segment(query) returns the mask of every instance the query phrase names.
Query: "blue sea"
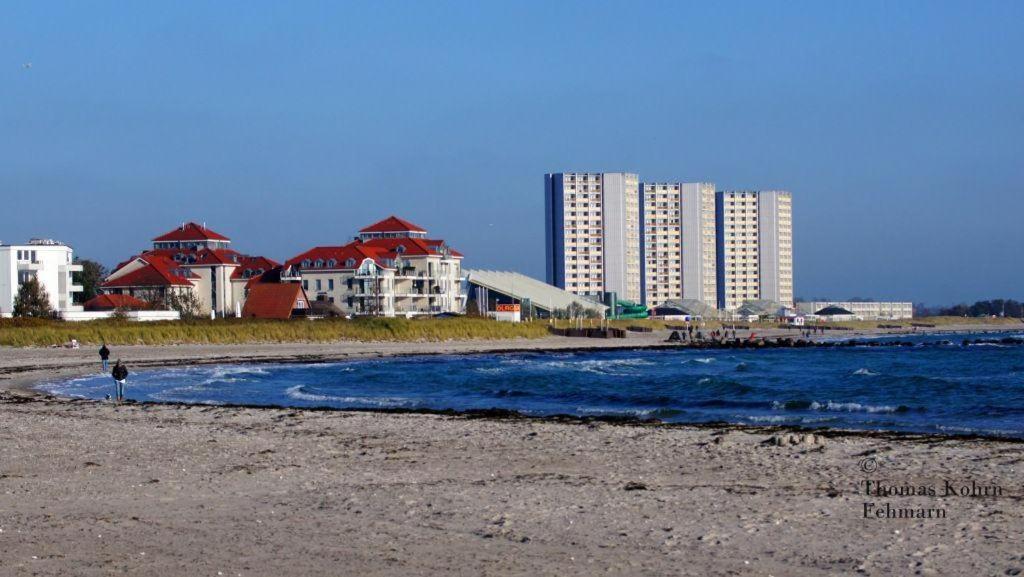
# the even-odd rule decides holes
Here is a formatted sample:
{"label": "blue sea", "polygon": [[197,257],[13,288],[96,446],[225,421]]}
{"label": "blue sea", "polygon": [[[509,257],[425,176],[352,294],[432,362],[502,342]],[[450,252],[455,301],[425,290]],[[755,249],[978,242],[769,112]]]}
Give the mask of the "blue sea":
{"label": "blue sea", "polygon": [[[916,347],[858,347],[819,349],[723,350],[640,350],[524,353],[402,357],[313,364],[247,364],[192,366],[134,372],[128,381],[127,396],[133,400],[215,404],[279,405],[294,407],[438,409],[509,409],[536,416],[563,414],[582,416],[615,415],[682,423],[721,422],[959,434],[983,434],[1024,438],[1024,346],[989,344],[962,346],[961,339],[992,335],[915,337]],[[110,376],[96,375],[40,386],[53,394],[101,399],[114,389]]]}

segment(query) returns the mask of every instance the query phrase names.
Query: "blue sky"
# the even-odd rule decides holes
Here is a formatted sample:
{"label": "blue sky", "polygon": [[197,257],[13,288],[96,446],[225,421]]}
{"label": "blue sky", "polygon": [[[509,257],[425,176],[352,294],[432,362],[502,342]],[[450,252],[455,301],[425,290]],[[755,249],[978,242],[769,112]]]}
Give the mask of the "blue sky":
{"label": "blue sky", "polygon": [[466,266],[513,269],[543,277],[543,173],[562,170],[633,171],[646,180],[710,180],[722,188],[785,188],[795,195],[796,294],[806,296],[895,298],[938,303],[1004,296],[1024,298],[1024,164],[1022,136],[1024,125],[1024,2],[663,2],[177,2],[160,3],[108,2],[14,2],[3,5],[0,29],[0,239],[7,242],[48,235],[72,243],[79,255],[114,264],[182,220],[203,221],[234,239],[237,250],[284,259],[315,245],[346,242],[361,226],[394,212],[424,226],[467,254]]}

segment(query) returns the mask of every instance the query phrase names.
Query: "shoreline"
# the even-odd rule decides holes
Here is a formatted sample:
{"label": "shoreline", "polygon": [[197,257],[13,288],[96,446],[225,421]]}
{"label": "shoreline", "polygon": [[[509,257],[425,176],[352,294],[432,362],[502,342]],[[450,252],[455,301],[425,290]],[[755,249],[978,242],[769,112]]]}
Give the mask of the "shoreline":
{"label": "shoreline", "polygon": [[[540,339],[519,339],[430,342],[406,342],[272,343],[256,345],[142,345],[117,347],[117,351],[142,352],[141,359],[130,362],[133,369],[152,370],[190,365],[271,364],[319,364],[375,358],[566,352],[596,352],[618,350],[718,350],[714,347],[693,349],[665,341],[670,330],[648,333],[629,333],[626,339],[594,339],[550,336]],[[846,436],[911,440],[931,442],[955,439],[1015,443],[1024,443],[1024,438],[981,433],[948,433],[818,427],[795,425],[761,425],[723,421],[707,422],[668,422],[627,415],[581,416],[568,414],[530,415],[519,411],[493,408],[476,410],[333,407],[299,407],[276,404],[261,405],[229,404],[206,405],[180,402],[130,401],[125,405],[215,406],[229,408],[351,412],[360,413],[436,415],[474,418],[585,424],[596,423],[673,428],[727,428],[754,433],[811,433],[827,436]],[[71,357],[81,362],[75,367],[19,366],[0,361],[0,390],[17,395],[65,401],[104,403],[102,400],[60,396],[38,389],[43,384],[93,374],[98,360],[88,361],[79,353]],[[861,338],[915,335],[997,334],[1018,333],[1016,329],[991,329],[990,325],[968,325],[949,330],[932,329],[916,332],[880,329],[852,331],[840,338],[811,339],[819,344]],[[24,352],[57,351],[80,353],[91,349],[56,349],[39,347],[5,348]],[[791,335],[791,330],[771,329],[767,331],[753,331],[768,338]],[[187,351],[185,356],[167,357],[154,353]],[[56,371],[58,378],[36,374],[47,371]],[[204,352],[196,356],[196,347]],[[254,347],[260,354],[251,354]]]}
{"label": "shoreline", "polygon": [[[12,576],[175,574],[287,577],[346,572],[372,577],[396,575],[693,575],[872,575],[1003,574],[1023,567],[1024,489],[1019,482],[1024,443],[1017,439],[748,425],[622,422],[598,417],[532,417],[501,412],[311,409],[63,399],[23,387],[59,376],[97,372],[96,350],[6,349],[0,351],[0,496],[0,565]],[[172,363],[326,362],[403,354],[449,354],[640,348],[664,337],[659,334],[580,344],[579,339],[503,342],[226,346],[116,347],[133,368]],[[865,489],[868,482],[895,487],[935,487],[940,496],[876,495]],[[956,487],[999,487],[999,496],[941,496],[947,482]],[[942,518],[891,518],[889,511],[942,511]]]}

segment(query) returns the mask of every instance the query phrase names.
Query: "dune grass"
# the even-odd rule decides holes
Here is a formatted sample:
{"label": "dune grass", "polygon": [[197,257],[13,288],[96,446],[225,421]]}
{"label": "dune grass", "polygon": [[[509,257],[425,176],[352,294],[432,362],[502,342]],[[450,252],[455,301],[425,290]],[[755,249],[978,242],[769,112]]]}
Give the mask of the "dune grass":
{"label": "dune grass", "polygon": [[391,318],[367,318],[353,320],[337,319],[274,321],[266,320],[236,319],[150,322],[131,322],[111,319],[86,322],[69,322],[35,319],[0,319],[0,346],[26,347],[60,345],[76,339],[83,345],[98,345],[103,342],[119,345],[212,344],[234,344],[275,342],[402,341],[492,340],[518,338],[538,338],[548,335],[547,322],[513,324],[481,318],[418,319]]}

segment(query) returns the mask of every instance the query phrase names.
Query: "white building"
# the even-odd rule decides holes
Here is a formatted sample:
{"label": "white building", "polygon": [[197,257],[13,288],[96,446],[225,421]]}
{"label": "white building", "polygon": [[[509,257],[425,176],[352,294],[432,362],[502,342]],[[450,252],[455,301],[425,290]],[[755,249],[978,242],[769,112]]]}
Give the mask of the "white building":
{"label": "white building", "polygon": [[344,314],[381,316],[410,316],[464,312],[466,303],[461,266],[463,255],[440,240],[427,238],[427,230],[400,218],[392,216],[360,230],[357,240],[344,245],[315,247],[288,260],[284,266],[287,278],[299,278],[309,299],[331,305]]}
{"label": "white building", "polygon": [[736,310],[746,301],[772,301],[786,307],[793,307],[793,238],[791,193],[784,191],[728,191],[716,193],[718,280],[718,308],[728,311]]}
{"label": "white building", "polygon": [[690,299],[715,307],[717,301],[716,216],[715,189],[712,183],[643,183],[642,188],[642,252],[643,256],[642,303],[652,308],[671,300]]}
{"label": "white building", "polygon": [[245,289],[250,279],[279,265],[266,257],[244,255],[230,248],[230,239],[206,227],[205,223],[189,222],[153,239],[153,248],[142,252],[119,264],[101,285],[102,292],[109,294],[127,295],[153,303],[164,304],[172,294],[183,295],[188,292],[196,297],[200,314],[206,316],[212,312],[221,317],[233,316],[241,309],[245,299]]}
{"label": "white building", "polygon": [[619,299],[640,302],[642,269],[641,248],[639,177],[630,173],[553,173],[545,175],[545,214],[547,282],[574,294],[600,297],[604,292],[615,292]]}
{"label": "white building", "polygon": [[9,317],[13,315],[14,303],[20,286],[30,278],[35,277],[49,297],[50,308],[58,314],[81,311],[82,307],[73,303],[73,294],[82,291],[82,287],[73,283],[72,272],[81,272],[82,266],[73,263],[73,251],[71,247],[57,241],[46,239],[31,239],[27,245],[12,245],[0,244],[0,316]]}
{"label": "white building", "polygon": [[850,311],[854,317],[863,320],[896,320],[913,318],[913,302],[869,302],[847,301],[809,301],[797,303],[797,307],[806,314],[814,314],[829,307],[838,307]]}

